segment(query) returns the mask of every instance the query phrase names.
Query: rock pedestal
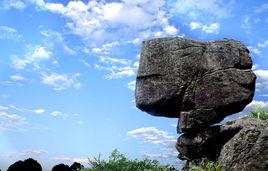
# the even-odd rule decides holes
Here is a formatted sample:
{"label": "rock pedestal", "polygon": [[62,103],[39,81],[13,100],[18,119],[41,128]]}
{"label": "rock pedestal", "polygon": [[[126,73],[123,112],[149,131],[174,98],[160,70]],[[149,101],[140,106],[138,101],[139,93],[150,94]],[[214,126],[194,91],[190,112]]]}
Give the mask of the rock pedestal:
{"label": "rock pedestal", "polygon": [[[241,111],[252,101],[254,94],[256,77],[252,70],[252,61],[249,54],[249,50],[242,44],[239,41],[228,39],[206,42],[195,41],[182,38],[160,38],[143,42],[140,61],[136,83],[135,98],[136,96],[136,106],[143,111],[155,116],[159,116],[175,118],[179,118],[177,129],[178,133],[183,133],[178,139],[176,147],[180,153],[179,158],[191,161],[205,157],[218,162],[223,166],[228,166],[235,167],[243,163],[246,168],[255,167],[256,163],[245,165],[250,159],[240,160],[243,156],[236,155],[244,150],[251,151],[250,155],[259,154],[260,145],[250,146],[253,142],[267,145],[267,130],[257,128],[256,122],[249,118],[220,126],[211,126],[221,121],[227,116]],[[243,137],[253,138],[249,141],[243,141],[245,144],[240,148],[238,142],[242,141]]]}

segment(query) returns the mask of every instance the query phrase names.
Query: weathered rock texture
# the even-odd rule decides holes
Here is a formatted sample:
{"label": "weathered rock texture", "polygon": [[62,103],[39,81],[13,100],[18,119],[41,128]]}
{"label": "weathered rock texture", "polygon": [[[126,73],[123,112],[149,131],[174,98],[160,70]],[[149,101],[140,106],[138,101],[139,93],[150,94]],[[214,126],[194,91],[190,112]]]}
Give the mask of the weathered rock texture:
{"label": "weathered rock texture", "polygon": [[222,147],[220,154],[217,161],[221,166],[227,170],[242,170],[263,171],[268,170],[268,128],[266,124],[266,128],[262,126],[261,121],[257,122],[255,126],[249,126],[245,127],[240,131]]}
{"label": "weathered rock texture", "polygon": [[228,122],[222,126],[213,124],[220,122],[227,116],[242,111],[252,100],[254,95],[256,75],[251,71],[252,63],[248,49],[238,41],[227,39],[218,41],[206,42],[201,42],[179,38],[162,38],[143,42],[140,62],[136,84],[136,104],[138,108],[151,114],[156,116],[175,117],[179,118],[177,129],[178,133],[183,133],[178,139],[176,147],[179,152],[179,158],[191,162],[197,163],[204,157],[217,162],[227,170],[263,170],[268,169],[268,133],[267,122],[256,121],[256,119],[248,117]]}
{"label": "weathered rock texture", "polygon": [[[238,147],[236,144],[234,147],[234,142],[239,144],[240,142],[242,147],[248,148],[244,144],[250,144],[255,143],[261,131],[265,129],[266,126],[268,126],[266,122],[262,121],[258,121],[255,118],[247,117],[233,121],[228,122],[221,126],[212,126],[204,130],[200,130],[196,132],[189,132],[185,133],[179,137],[176,146],[177,149],[180,153],[179,158],[188,160],[192,161],[201,159],[205,157],[211,160],[215,161],[219,157],[219,161],[223,161],[223,165],[232,166],[225,162],[227,161],[231,162],[234,161],[229,154],[235,152],[230,152],[230,148]],[[241,139],[240,132],[250,131],[248,130],[252,129],[258,133],[254,138],[247,138]],[[236,154],[232,154],[234,158],[242,152],[237,150]],[[240,138],[238,141],[235,137],[240,136]],[[249,136],[253,136],[253,134],[249,134]],[[243,155],[249,155],[248,154],[240,154]],[[268,147],[268,143],[266,141],[267,145]]]}
{"label": "weathered rock texture", "polygon": [[175,117],[180,118],[178,128],[178,132],[183,132],[209,126],[210,125],[221,121],[224,117],[242,111],[247,104],[251,102],[254,94],[256,77],[251,70],[252,64],[248,49],[238,41],[228,39],[219,41],[207,42],[201,42],[179,38],[162,38],[143,42],[140,62],[136,84],[136,104],[138,108],[151,114],[156,116]]}

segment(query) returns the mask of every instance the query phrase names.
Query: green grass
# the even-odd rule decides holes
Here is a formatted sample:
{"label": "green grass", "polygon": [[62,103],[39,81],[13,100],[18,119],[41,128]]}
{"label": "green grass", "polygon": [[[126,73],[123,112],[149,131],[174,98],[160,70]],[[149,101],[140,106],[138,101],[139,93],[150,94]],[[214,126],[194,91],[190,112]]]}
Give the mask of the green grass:
{"label": "green grass", "polygon": [[250,116],[258,119],[259,120],[264,120],[268,121],[268,111],[266,109],[262,108],[258,108],[255,110],[251,111]]}
{"label": "green grass", "polygon": [[140,160],[134,159],[136,160],[129,160],[125,155],[121,153],[117,150],[114,150],[110,155],[108,160],[103,160],[99,154],[99,156],[92,159],[89,159],[89,163],[90,167],[88,168],[82,169],[82,171],[177,171],[176,169],[171,166],[166,166],[162,165],[158,162],[159,161],[146,159]]}
{"label": "green grass", "polygon": [[202,160],[201,164],[197,166],[197,165],[190,164],[189,169],[189,171],[221,171],[221,167],[216,163],[205,158],[203,159]]}

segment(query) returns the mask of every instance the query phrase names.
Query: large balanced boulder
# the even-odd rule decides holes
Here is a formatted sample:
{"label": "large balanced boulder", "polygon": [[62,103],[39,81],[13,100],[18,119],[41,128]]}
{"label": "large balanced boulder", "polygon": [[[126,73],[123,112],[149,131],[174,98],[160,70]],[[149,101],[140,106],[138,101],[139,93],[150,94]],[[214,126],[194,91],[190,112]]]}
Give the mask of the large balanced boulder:
{"label": "large balanced boulder", "polygon": [[162,38],[150,40],[143,42],[139,68],[136,83],[136,89],[135,93],[136,99],[136,104],[138,108],[151,114],[157,116],[173,117],[180,118],[178,128],[179,132],[198,129],[220,122],[224,117],[242,111],[247,104],[251,102],[254,95],[256,75],[251,71],[252,63],[248,49],[238,41],[227,39],[217,41],[205,42],[195,41],[177,37],[179,38]]}

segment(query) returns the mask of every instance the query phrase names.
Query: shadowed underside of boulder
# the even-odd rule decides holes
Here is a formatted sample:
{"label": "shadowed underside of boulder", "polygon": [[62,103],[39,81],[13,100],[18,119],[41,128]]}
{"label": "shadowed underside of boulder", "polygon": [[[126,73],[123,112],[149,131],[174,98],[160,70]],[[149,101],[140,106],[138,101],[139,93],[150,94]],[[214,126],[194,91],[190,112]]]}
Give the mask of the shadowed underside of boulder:
{"label": "shadowed underside of boulder", "polygon": [[179,38],[162,38],[143,42],[140,62],[136,84],[136,89],[135,94],[137,107],[142,110],[156,116],[175,117],[180,118],[179,122],[178,131],[182,132],[208,126],[221,121],[224,117],[242,111],[247,104],[251,102],[254,95],[256,75],[251,71],[252,63],[248,49],[238,41],[228,39],[224,40],[209,42],[201,42]]}

